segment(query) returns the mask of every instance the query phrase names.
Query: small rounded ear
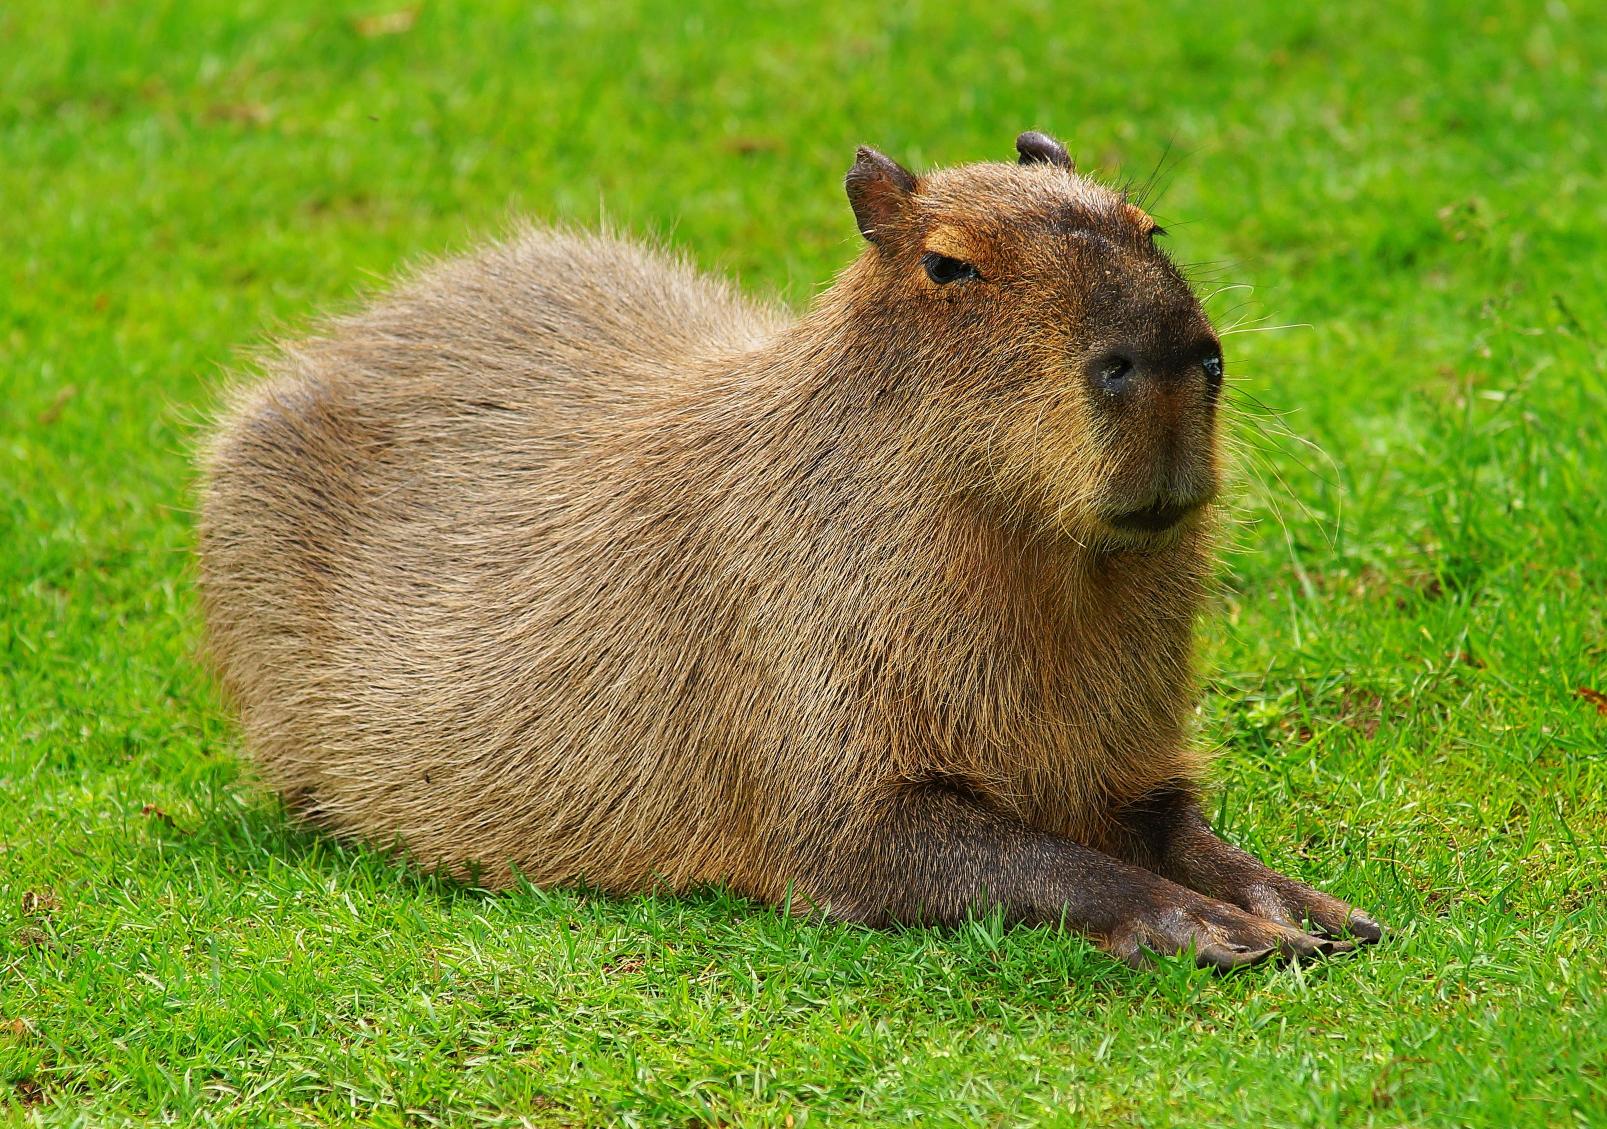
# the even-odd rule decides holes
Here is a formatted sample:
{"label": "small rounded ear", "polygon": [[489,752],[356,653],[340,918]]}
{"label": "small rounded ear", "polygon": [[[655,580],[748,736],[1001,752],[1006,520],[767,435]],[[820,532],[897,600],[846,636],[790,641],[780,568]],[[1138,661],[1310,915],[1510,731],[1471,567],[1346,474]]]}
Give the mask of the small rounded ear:
{"label": "small rounded ear", "polygon": [[862,146],[857,149],[856,161],[846,175],[844,182],[845,190],[855,215],[859,231],[870,242],[880,244],[879,232],[893,225],[902,212],[916,188],[916,179],[913,174],[890,158],[871,148]]}
{"label": "small rounded ear", "polygon": [[1019,156],[1019,164],[1025,165],[1036,164],[1049,164],[1070,171],[1074,171],[1074,162],[1064,147],[1057,141],[1044,133],[1036,131],[1028,131],[1020,134],[1016,140],[1016,146]]}

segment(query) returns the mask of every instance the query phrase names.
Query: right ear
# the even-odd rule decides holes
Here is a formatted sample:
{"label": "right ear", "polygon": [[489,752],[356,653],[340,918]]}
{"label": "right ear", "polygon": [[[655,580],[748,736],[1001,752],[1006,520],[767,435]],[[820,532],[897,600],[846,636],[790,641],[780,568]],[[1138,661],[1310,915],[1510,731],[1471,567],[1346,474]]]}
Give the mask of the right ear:
{"label": "right ear", "polygon": [[857,149],[856,161],[846,175],[844,185],[861,234],[870,242],[882,245],[879,233],[896,225],[916,187],[916,177],[892,159],[869,147],[862,146]]}

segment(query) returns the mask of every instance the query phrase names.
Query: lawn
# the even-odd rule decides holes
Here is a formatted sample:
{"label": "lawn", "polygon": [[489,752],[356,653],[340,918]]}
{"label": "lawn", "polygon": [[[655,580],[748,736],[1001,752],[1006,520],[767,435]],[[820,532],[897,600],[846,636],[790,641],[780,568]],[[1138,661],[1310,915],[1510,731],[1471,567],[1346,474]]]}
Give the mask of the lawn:
{"label": "lawn", "polygon": [[[0,6],[0,1111],[19,1123],[707,1125],[1607,1125],[1607,698],[1607,604],[1607,149],[1607,24],[1585,4],[1375,5],[1024,3],[899,7],[843,3],[579,4],[69,3],[24,0]],[[1201,742],[1219,750],[1209,803],[1229,838],[1391,924],[1380,947],[1322,965],[1214,977],[1175,962],[1135,972],[1052,930],[867,931],[794,919],[723,894],[614,900],[577,891],[490,893],[433,882],[366,851],[303,833],[249,783],[237,730],[198,663],[189,452],[218,390],[266,338],[357,298],[404,263],[465,247],[521,214],[660,234],[707,266],[801,306],[859,249],[840,181],[858,143],[873,143],[913,166],[1010,157],[1015,132],[1035,125],[1064,137],[1083,168],[1162,189],[1153,207],[1224,329],[1240,468],[1221,594],[1203,623]]]}

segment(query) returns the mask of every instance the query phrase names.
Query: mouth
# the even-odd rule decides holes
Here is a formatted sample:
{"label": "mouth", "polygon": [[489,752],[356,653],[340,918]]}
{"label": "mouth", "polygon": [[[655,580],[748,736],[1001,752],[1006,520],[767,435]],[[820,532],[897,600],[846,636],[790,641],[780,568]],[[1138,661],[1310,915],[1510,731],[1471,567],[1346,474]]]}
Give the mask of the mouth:
{"label": "mouth", "polygon": [[1111,526],[1127,532],[1148,533],[1161,533],[1173,528],[1202,505],[1202,501],[1179,502],[1157,497],[1149,506],[1108,516],[1106,520]]}

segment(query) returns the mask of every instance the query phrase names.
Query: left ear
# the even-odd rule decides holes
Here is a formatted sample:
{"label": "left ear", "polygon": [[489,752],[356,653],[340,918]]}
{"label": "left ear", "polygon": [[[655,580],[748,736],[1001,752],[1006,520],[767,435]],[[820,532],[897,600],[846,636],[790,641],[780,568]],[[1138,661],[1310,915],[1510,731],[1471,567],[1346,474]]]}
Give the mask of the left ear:
{"label": "left ear", "polygon": [[862,235],[870,242],[884,246],[886,233],[896,228],[906,211],[918,184],[915,176],[891,158],[869,147],[861,146],[857,151],[855,162],[845,177],[844,185]]}
{"label": "left ear", "polygon": [[1020,165],[1048,164],[1070,171],[1074,171],[1074,162],[1064,147],[1057,141],[1046,134],[1036,131],[1028,131],[1020,134],[1016,140],[1016,146]]}

